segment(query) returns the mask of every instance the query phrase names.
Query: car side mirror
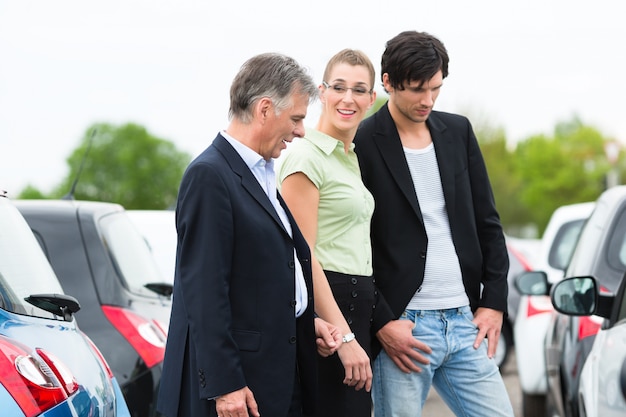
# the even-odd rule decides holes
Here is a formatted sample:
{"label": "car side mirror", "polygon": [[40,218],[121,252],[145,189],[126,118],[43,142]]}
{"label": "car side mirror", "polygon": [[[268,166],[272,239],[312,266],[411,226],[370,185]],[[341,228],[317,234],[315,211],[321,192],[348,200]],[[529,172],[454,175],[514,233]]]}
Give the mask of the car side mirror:
{"label": "car side mirror", "polygon": [[548,295],[550,286],[547,275],[544,271],[529,271],[522,273],[516,277],[514,282],[516,288],[521,295]]}
{"label": "car side mirror", "polygon": [[63,317],[65,321],[72,321],[72,315],[80,310],[80,304],[74,297],[64,294],[32,294],[24,299],[24,300],[37,307],[61,317]]}
{"label": "car side mirror", "polygon": [[552,303],[556,311],[567,315],[580,316],[586,316],[594,314],[597,308],[598,302],[598,290],[596,281],[593,277],[587,276],[582,277],[573,277],[564,279],[554,285],[550,294]]}

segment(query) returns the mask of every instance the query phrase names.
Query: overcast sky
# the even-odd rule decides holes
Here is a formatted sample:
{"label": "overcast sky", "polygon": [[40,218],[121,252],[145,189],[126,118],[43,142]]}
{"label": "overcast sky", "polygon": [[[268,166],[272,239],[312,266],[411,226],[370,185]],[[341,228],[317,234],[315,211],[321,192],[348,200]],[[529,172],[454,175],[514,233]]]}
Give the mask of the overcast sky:
{"label": "overcast sky", "polygon": [[[271,51],[287,53],[309,68],[316,82],[320,82],[325,63],[335,52],[347,47],[364,50],[374,62],[379,80],[380,57],[386,41],[404,29],[427,31],[444,41],[450,56],[450,70],[435,109],[465,114],[474,120],[502,127],[512,142],[540,132],[550,135],[555,124],[576,115],[610,137],[626,142],[626,122],[624,100],[626,96],[626,30],[620,1],[540,0],[510,1],[452,0],[309,1],[283,0],[0,0],[0,187],[15,195],[29,183],[48,193],[69,172],[65,159],[78,145],[87,128],[97,122],[142,124],[154,135],[174,142],[178,148],[196,156],[227,125],[228,93],[231,80],[243,62],[254,54]],[[311,107],[305,124],[314,126],[319,110],[318,102]]]}

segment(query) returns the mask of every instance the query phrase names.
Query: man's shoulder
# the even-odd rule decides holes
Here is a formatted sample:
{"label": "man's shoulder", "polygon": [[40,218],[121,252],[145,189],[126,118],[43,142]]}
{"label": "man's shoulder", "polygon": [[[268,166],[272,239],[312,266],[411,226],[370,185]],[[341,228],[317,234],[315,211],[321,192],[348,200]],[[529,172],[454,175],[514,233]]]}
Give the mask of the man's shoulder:
{"label": "man's shoulder", "polygon": [[360,132],[361,134],[365,131],[369,130],[374,129],[376,125],[378,122],[376,119],[377,114],[373,114],[363,120],[359,125],[359,127],[357,131],[357,136],[358,136]]}
{"label": "man's shoulder", "polygon": [[214,146],[216,144],[211,144],[200,153],[190,162],[189,167],[193,167],[199,165],[212,164],[216,163],[220,163],[224,161],[220,151]]}
{"label": "man's shoulder", "polygon": [[440,123],[450,127],[469,124],[469,120],[467,117],[460,114],[440,111],[432,111],[429,117],[430,122],[435,124]]}
{"label": "man's shoulder", "polygon": [[234,171],[227,168],[233,164],[234,160],[233,156],[238,154],[236,152],[225,139],[219,140],[215,139],[213,142],[193,159],[186,168],[183,179],[187,179],[195,177],[204,177],[202,176],[219,177]]}
{"label": "man's shoulder", "polygon": [[367,140],[367,138],[372,136],[376,132],[384,131],[389,121],[393,122],[390,118],[388,110],[385,104],[378,111],[364,119],[360,124],[357,130],[354,142],[357,143],[357,142]]}

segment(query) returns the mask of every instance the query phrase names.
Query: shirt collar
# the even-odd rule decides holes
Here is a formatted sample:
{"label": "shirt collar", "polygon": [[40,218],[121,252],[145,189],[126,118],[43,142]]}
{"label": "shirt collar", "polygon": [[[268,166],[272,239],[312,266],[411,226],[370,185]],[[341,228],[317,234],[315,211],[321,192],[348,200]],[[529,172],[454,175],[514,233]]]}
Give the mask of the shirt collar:
{"label": "shirt collar", "polygon": [[274,160],[267,161],[260,155],[230,135],[224,130],[221,133],[224,138],[229,142],[238,153],[244,161],[244,162],[252,171],[254,167],[259,166],[263,167],[267,165],[272,167],[274,163]]}
{"label": "shirt collar", "polygon": [[[321,132],[315,129],[307,129],[306,134],[304,138],[313,144],[326,154],[330,155],[335,149],[340,148],[343,152],[344,146],[343,142],[331,136]],[[354,143],[351,143],[349,148],[352,152],[354,148]]]}

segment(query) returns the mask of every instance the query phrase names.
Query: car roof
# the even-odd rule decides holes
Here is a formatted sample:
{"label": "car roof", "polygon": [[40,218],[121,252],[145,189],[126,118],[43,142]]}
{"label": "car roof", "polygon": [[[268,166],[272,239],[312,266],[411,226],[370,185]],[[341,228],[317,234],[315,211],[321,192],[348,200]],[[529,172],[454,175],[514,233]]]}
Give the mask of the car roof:
{"label": "car roof", "polygon": [[116,211],[122,211],[125,209],[120,204],[108,202],[75,200],[44,200],[46,199],[38,200],[20,199],[22,200],[12,200],[19,210],[23,212],[33,213],[42,211],[59,214],[67,212],[74,213],[78,210],[82,213],[99,214],[103,214]]}

